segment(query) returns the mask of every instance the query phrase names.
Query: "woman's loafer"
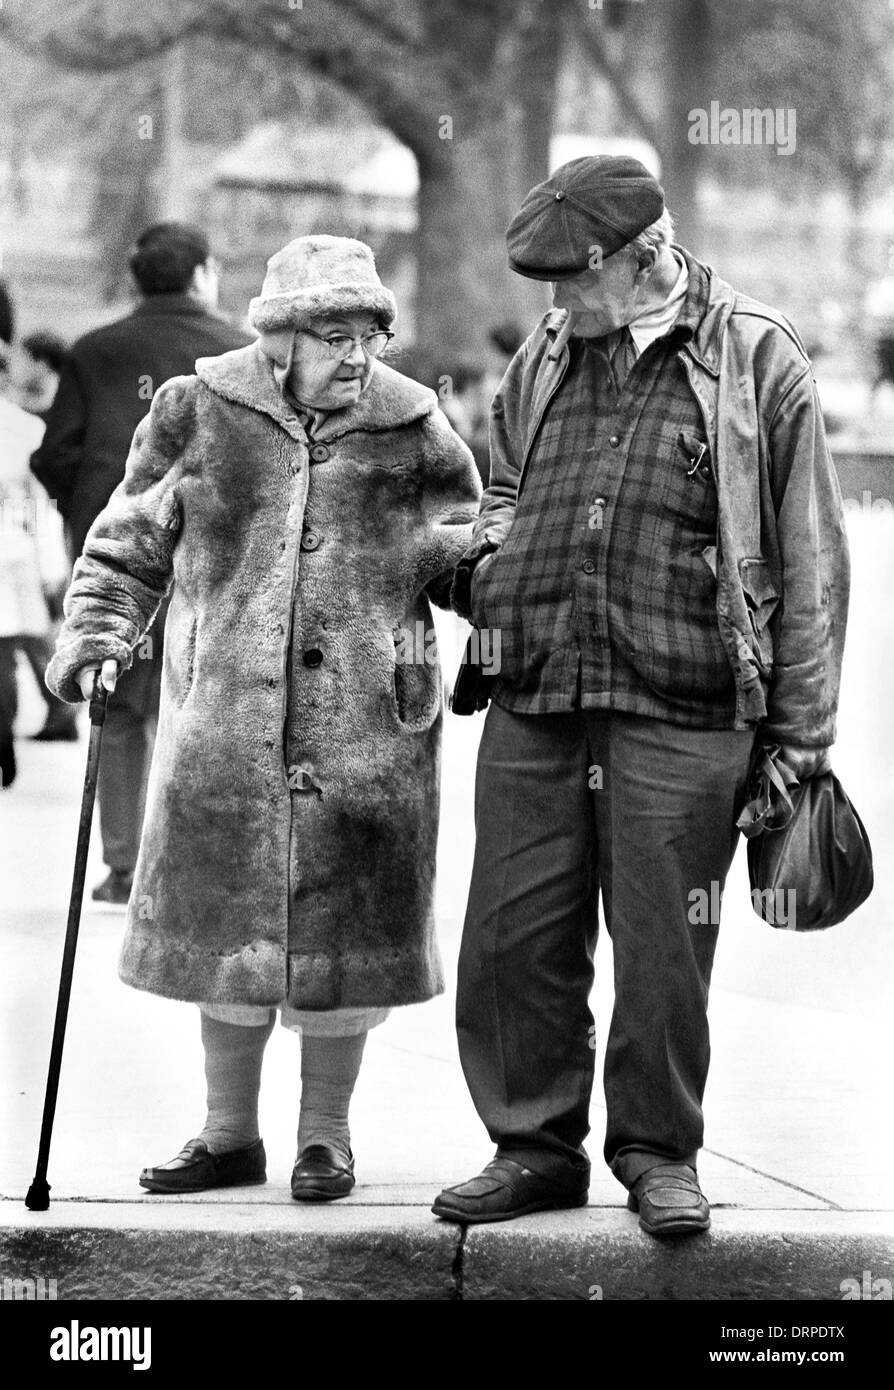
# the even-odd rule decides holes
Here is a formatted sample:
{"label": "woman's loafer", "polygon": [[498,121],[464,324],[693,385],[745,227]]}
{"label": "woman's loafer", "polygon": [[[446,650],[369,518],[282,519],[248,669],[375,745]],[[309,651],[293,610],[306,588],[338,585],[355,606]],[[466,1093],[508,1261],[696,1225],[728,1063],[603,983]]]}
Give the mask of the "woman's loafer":
{"label": "woman's loafer", "polygon": [[431,1209],[436,1216],[459,1222],[488,1222],[501,1221],[540,1211],[573,1208],[586,1205],[588,1198],[588,1185],[586,1179],[573,1182],[562,1182],[538,1174],[518,1163],[505,1157],[497,1157],[476,1177],[465,1183],[445,1189],[438,1195]]}
{"label": "woman's loafer", "polygon": [[629,1210],[639,1213],[639,1223],[642,1229],[652,1236],[687,1234],[707,1230],[710,1225],[710,1207],[700,1188],[696,1172],[691,1166],[682,1164],[662,1164],[644,1171],[629,1193],[627,1204]]}
{"label": "woman's loafer", "polygon": [[291,1180],[291,1193],[294,1200],[309,1202],[319,1202],[332,1200],[348,1195],[355,1184],[353,1155],[349,1152],[347,1159],[332,1146],[324,1143],[308,1145],[299,1155],[293,1170]]}
{"label": "woman's loafer", "polygon": [[266,1154],[261,1138],[242,1148],[216,1155],[210,1153],[204,1141],[200,1139],[191,1139],[176,1157],[167,1163],[156,1167],[143,1169],[139,1179],[140,1186],[151,1192],[172,1194],[197,1192],[218,1187],[259,1184],[266,1182]]}

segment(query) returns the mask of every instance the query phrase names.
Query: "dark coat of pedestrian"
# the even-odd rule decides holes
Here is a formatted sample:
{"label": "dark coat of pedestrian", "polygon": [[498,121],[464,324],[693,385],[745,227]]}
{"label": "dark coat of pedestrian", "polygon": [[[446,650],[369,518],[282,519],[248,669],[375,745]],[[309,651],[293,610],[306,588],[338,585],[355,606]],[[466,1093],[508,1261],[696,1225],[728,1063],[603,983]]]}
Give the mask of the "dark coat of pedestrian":
{"label": "dark coat of pedestrian", "polygon": [[155,391],[170,377],[193,373],[197,357],[217,355],[250,342],[253,338],[189,293],[155,293],[143,298],[127,316],[87,334],[72,346],[47,423],[45,436],[32,461],[32,471],[54,499],[69,530],[69,544],[73,560],[81,553],[88,530],[121,480],[135,427],[148,412]]}
{"label": "dark coat of pedestrian", "polygon": [[[143,232],[131,258],[131,271],[143,297],[131,313],[82,337],[71,347],[46,424],[44,439],[32,459],[32,470],[56,503],[65,524],[71,562],[80,555],[90,528],[122,480],[134,430],[147,413],[157,391],[172,377],[193,373],[198,357],[216,355],[251,342],[253,337],[217,313],[218,273],[206,238],[199,229],[180,223],[160,223]],[[133,663],[120,682],[107,720],[98,796],[107,879],[94,889],[93,897],[121,906],[127,902],[139,847],[149,763],[158,712],[166,604],[160,610]]]}

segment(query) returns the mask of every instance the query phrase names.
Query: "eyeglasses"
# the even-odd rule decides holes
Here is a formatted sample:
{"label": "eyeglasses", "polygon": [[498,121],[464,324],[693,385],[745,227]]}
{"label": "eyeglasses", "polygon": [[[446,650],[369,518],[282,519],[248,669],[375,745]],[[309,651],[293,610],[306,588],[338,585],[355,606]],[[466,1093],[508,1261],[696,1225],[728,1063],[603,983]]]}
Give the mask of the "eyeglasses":
{"label": "eyeglasses", "polygon": [[385,330],[378,330],[357,338],[343,334],[324,336],[306,328],[301,331],[326,345],[330,358],[343,361],[349,357],[355,344],[359,343],[367,356],[377,358],[383,353],[389,342],[394,336],[393,332]]}

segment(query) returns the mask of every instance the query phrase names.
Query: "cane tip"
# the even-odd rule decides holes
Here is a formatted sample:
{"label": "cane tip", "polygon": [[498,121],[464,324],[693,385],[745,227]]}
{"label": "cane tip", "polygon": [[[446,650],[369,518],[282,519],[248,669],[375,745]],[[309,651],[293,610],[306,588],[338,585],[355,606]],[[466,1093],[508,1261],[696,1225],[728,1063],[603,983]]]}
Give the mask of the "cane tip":
{"label": "cane tip", "polygon": [[45,1179],[34,1179],[25,1199],[25,1204],[28,1209],[34,1211],[46,1211],[50,1204],[50,1186]]}

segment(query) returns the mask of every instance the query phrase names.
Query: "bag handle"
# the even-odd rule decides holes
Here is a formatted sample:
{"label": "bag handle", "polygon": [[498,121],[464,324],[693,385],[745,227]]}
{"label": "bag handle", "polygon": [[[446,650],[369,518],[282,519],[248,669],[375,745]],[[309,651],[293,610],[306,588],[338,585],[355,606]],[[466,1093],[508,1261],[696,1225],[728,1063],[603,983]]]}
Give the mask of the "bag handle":
{"label": "bag handle", "polygon": [[782,760],[779,745],[767,745],[762,747],[753,766],[751,775],[753,794],[741,813],[736,823],[746,838],[751,838],[767,830],[782,829],[789,824],[794,814],[793,792],[799,785],[798,779],[792,769]]}

